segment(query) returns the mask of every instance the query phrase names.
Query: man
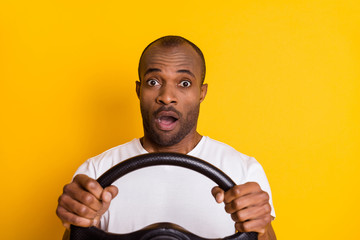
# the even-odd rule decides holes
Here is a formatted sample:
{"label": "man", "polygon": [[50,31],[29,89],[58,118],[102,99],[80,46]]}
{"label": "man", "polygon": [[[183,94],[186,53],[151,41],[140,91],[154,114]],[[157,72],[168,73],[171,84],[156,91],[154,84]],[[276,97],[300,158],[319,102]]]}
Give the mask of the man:
{"label": "man", "polygon": [[[173,222],[203,237],[223,237],[234,233],[235,229],[241,232],[249,232],[254,231],[259,233],[259,239],[276,239],[271,223],[275,215],[272,206],[270,187],[261,166],[255,159],[242,154],[227,145],[200,135],[196,130],[200,104],[205,98],[207,91],[207,84],[203,84],[205,75],[205,62],[201,50],[191,42],[179,36],[166,36],[154,41],[144,50],[139,63],[139,80],[136,84],[136,92],[138,96],[143,120],[144,136],[109,150],[100,155],[90,159],[79,168],[72,182],[66,185],[58,203],[57,214],[68,230],[71,224],[84,227],[96,226],[111,232],[130,232],[155,222]],[[161,166],[137,171],[124,177],[124,181],[119,181],[104,189],[94,180],[111,167],[128,158],[150,152],[176,152],[191,155],[205,160],[221,169],[233,179],[238,185],[224,193],[219,187],[212,188],[211,192],[216,201],[209,199],[206,192],[200,193],[204,189],[208,190],[212,183],[206,182],[202,177],[183,169]],[[224,203],[226,211],[231,217],[221,215],[224,211],[217,203]],[[69,235],[67,229],[63,238]],[[200,213],[205,215],[195,216]],[[146,180],[138,180],[145,177]]]}

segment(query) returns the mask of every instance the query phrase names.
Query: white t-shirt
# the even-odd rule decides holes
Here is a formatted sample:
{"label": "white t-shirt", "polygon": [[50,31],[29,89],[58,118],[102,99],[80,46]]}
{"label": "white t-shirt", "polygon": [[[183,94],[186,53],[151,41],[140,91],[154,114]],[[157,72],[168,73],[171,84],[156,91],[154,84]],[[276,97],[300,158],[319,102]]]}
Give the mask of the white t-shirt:
{"label": "white t-shirt", "polygon": [[[109,210],[101,218],[101,228],[106,231],[114,233],[127,233],[135,231],[154,223],[165,222],[174,223],[201,237],[212,238],[218,238],[232,235],[235,230],[233,221],[230,215],[225,212],[223,204],[217,204],[210,191],[216,184],[206,177],[192,170],[174,166],[154,166],[137,170],[126,175],[114,182],[119,190],[118,196],[112,200]],[[271,215],[275,217],[269,184],[263,169],[259,163],[253,158],[245,155],[225,144],[214,140],[208,137],[203,137],[194,149],[187,154],[205,160],[223,171],[237,184],[242,184],[246,182],[257,182],[270,196],[270,202],[272,209]],[[95,157],[91,158],[81,165],[75,174],[85,174],[92,178],[96,179],[113,166],[126,159],[142,154],[148,153],[142,146],[138,138],[129,142],[111,149]]]}

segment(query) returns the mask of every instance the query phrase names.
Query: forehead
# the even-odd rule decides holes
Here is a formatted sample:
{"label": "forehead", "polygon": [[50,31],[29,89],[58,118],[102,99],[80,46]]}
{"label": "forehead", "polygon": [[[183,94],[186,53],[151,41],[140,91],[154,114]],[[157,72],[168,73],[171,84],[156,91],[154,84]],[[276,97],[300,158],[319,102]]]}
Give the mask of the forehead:
{"label": "forehead", "polygon": [[197,52],[187,43],[181,45],[172,47],[165,47],[158,44],[155,44],[147,49],[142,58],[140,69],[140,74],[142,78],[144,74],[149,68],[157,68],[162,71],[168,70],[172,70],[176,71],[181,69],[189,70],[194,74],[196,78],[200,79],[202,70],[202,63],[201,58]]}

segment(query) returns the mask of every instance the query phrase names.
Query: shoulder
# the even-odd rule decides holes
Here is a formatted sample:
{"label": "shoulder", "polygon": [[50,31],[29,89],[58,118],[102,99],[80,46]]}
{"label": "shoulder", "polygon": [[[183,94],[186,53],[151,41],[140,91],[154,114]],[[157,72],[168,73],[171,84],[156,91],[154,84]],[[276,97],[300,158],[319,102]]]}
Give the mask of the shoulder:
{"label": "shoulder", "polygon": [[196,148],[193,155],[207,161],[215,166],[219,168],[231,177],[235,182],[240,183],[246,181],[248,176],[249,171],[256,165],[260,165],[255,158],[249,156],[238,151],[234,148],[227,144],[213,139],[209,137],[204,136],[202,140]]}
{"label": "shoulder", "polygon": [[219,159],[225,158],[230,160],[228,161],[238,161],[243,163],[246,164],[256,161],[254,158],[240,152],[231,146],[225,143],[218,141],[206,136],[204,136],[204,138],[199,150],[200,154],[208,156],[213,156],[216,158],[221,158]]}
{"label": "shoulder", "polygon": [[119,145],[108,150],[100,154],[89,159],[83,164],[77,170],[76,174],[81,174],[79,173],[85,174],[93,178],[98,178],[102,174],[113,166],[127,159],[137,155],[145,153],[143,148],[141,146],[139,139],[133,139],[132,141]]}
{"label": "shoulder", "polygon": [[221,142],[205,136],[204,147],[205,147],[207,151],[215,152],[219,152],[228,155],[233,155],[240,158],[244,160],[248,160],[250,157],[240,152],[231,146],[223,142]]}
{"label": "shoulder", "polygon": [[108,158],[116,158],[129,156],[133,154],[135,154],[141,151],[141,150],[138,145],[140,144],[139,141],[139,139],[133,139],[133,140],[123,144],[117,146],[107,150],[100,154],[94,157],[90,158],[91,160],[98,161],[101,159]]}

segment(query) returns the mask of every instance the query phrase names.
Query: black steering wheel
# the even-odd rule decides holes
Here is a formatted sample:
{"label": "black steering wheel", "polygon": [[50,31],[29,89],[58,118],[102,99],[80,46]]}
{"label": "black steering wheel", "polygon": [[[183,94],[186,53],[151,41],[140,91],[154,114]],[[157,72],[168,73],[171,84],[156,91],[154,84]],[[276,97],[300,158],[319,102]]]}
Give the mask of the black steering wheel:
{"label": "black steering wheel", "polygon": [[[150,153],[147,154],[136,156],[126,160],[114,166],[97,179],[100,185],[104,188],[108,186],[121,177],[130,172],[146,167],[160,165],[170,165],[188,168],[200,173],[206,176],[215,182],[222,189],[226,191],[236,185],[225,173],[203,160],[187,155],[175,153]],[[124,234],[118,234],[108,233],[95,227],[84,228],[71,225],[70,238],[72,240],[211,240],[207,238],[203,238],[189,232],[177,225],[170,223],[157,223],[135,232]],[[257,233],[253,232],[248,233],[236,233],[230,236],[223,238],[225,240],[257,240]]]}

